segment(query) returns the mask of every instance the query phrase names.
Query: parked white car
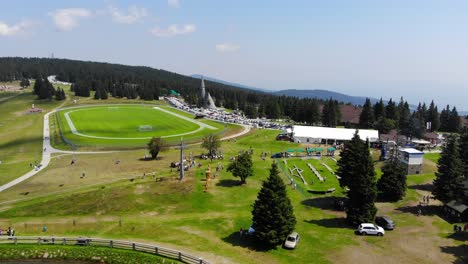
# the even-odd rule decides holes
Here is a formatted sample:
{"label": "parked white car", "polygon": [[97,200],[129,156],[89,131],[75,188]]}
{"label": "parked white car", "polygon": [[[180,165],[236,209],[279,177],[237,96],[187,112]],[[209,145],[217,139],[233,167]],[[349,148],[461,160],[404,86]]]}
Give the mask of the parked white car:
{"label": "parked white car", "polygon": [[299,241],[299,236],[297,232],[293,232],[287,237],[284,243],[284,248],[293,249],[297,246],[297,244]]}
{"label": "parked white car", "polygon": [[385,230],[383,228],[372,223],[363,223],[359,225],[357,230],[356,231],[358,234],[363,235],[375,235],[382,236],[385,234]]}

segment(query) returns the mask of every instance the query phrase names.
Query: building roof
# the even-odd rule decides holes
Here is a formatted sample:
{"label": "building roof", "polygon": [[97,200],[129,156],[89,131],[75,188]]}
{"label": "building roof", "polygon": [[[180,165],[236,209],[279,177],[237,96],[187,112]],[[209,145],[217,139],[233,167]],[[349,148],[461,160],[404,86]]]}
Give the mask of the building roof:
{"label": "building roof", "polygon": [[413,143],[415,144],[426,145],[430,144],[431,142],[425,140],[419,139],[413,139],[412,142]]}
{"label": "building roof", "polygon": [[340,121],[344,123],[357,124],[359,124],[359,117],[362,111],[362,108],[356,106],[350,105],[341,105],[340,107],[341,117]]}
{"label": "building roof", "polygon": [[444,204],[448,207],[451,208],[460,213],[462,213],[468,209],[468,206],[464,204],[460,203],[455,200],[454,200]]}
{"label": "building roof", "polygon": [[405,142],[407,141],[407,137],[397,133],[399,132],[395,129],[388,131],[388,134],[381,134],[379,135],[380,141],[384,142],[387,141],[400,142]]}
{"label": "building roof", "polygon": [[405,152],[411,154],[424,154],[424,153],[416,149],[412,148],[400,148],[399,150],[403,152]]}
{"label": "building roof", "polygon": [[[302,137],[317,138],[326,139],[347,140],[351,140],[355,133],[356,129],[336,128],[325,127],[309,126],[293,126],[293,132],[295,137]],[[359,129],[358,133],[361,139],[366,140],[367,138],[371,141],[377,141],[379,137],[378,130],[371,130]]]}

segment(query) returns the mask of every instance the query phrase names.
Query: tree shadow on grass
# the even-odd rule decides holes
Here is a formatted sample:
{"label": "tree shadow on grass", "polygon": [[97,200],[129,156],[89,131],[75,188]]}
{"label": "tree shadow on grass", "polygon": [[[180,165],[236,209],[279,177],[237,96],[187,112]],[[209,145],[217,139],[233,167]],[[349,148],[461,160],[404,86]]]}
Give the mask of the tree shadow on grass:
{"label": "tree shadow on grass", "polygon": [[249,235],[245,235],[244,233],[241,237],[239,232],[235,232],[224,238],[222,238],[223,241],[228,243],[232,245],[233,246],[237,246],[260,252],[265,252],[276,248],[277,247],[271,246],[267,246],[257,241],[253,236]]}
{"label": "tree shadow on grass", "polygon": [[377,195],[376,202],[383,203],[391,203],[398,202],[392,199],[390,199],[383,193],[379,192]]}
{"label": "tree shadow on grass", "polygon": [[431,183],[427,183],[425,184],[419,184],[408,186],[409,190],[410,189],[425,191],[432,192],[434,185]]}
{"label": "tree shadow on grass", "polygon": [[468,245],[460,245],[458,246],[453,246],[441,247],[441,251],[448,254],[454,255],[456,258],[456,260],[452,262],[455,264],[464,264],[468,263]]}
{"label": "tree shadow on grass", "polygon": [[241,186],[240,181],[231,179],[223,179],[216,183],[216,186],[226,187],[230,187]]}
{"label": "tree shadow on grass", "polygon": [[464,242],[468,241],[468,231],[464,231],[466,232],[459,232],[450,234],[452,235],[447,236],[447,238],[450,238],[455,240]]}
{"label": "tree shadow on grass", "polygon": [[313,224],[328,228],[350,229],[356,229],[347,222],[346,218],[340,217],[342,218],[330,218],[314,220],[305,220],[305,222],[312,224]]}
{"label": "tree shadow on grass", "polygon": [[341,211],[337,205],[337,202],[341,202],[345,203],[346,199],[346,198],[342,197],[338,197],[330,196],[328,197],[323,197],[307,199],[302,201],[301,204],[305,205],[305,206],[317,208],[324,210],[328,210]]}
{"label": "tree shadow on grass", "polygon": [[420,205],[417,205],[413,206],[403,206],[395,209],[397,210],[406,213],[410,213],[416,215],[418,215],[418,211],[421,210],[421,215],[424,216],[434,216],[436,215],[440,217],[445,219],[444,215],[442,213],[441,207],[436,205],[424,205],[418,206]]}

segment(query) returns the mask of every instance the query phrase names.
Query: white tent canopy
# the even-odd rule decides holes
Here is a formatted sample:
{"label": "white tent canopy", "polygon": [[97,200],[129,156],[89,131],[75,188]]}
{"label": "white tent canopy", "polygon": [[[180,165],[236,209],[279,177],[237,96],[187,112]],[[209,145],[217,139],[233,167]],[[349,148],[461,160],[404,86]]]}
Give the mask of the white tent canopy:
{"label": "white tent canopy", "polygon": [[[351,140],[355,133],[357,129],[335,128],[326,127],[308,126],[293,126],[293,136],[295,142],[308,143],[317,143],[323,140],[328,140],[347,141]],[[359,129],[358,134],[363,141],[367,139],[371,142],[378,141],[379,135],[377,130],[371,130]]]}

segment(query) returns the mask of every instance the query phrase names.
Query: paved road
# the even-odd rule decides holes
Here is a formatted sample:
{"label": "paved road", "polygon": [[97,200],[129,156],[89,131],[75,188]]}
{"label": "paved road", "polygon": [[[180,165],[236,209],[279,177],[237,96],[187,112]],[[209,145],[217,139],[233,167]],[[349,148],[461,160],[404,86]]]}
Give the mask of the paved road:
{"label": "paved road", "polygon": [[[0,192],[1,192],[32,177],[44,169],[49,165],[51,159],[51,155],[54,153],[80,154],[94,154],[111,153],[116,151],[85,152],[80,152],[59,150],[52,147],[50,142],[49,119],[50,115],[54,114],[60,106],[50,112],[49,112],[44,115],[43,134],[43,144],[41,166],[32,170],[18,178],[1,186],[0,187]],[[251,127],[243,125],[244,126],[244,130],[236,134],[228,136],[221,140],[225,140],[241,136],[249,132]]]}

